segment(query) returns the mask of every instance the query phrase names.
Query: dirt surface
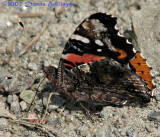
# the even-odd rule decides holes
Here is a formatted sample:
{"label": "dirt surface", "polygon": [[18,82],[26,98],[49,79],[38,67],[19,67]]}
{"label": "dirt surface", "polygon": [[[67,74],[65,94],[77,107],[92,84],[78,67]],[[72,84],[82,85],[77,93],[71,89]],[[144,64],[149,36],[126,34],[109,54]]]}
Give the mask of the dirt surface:
{"label": "dirt surface", "polygon": [[[159,102],[160,98],[160,94],[156,90],[155,96],[149,104],[145,105],[137,105],[133,103],[129,106],[119,107],[112,107],[110,106],[104,107],[98,116],[91,116],[94,122],[83,112],[82,108],[75,103],[60,96],[52,96],[52,97],[47,116],[43,121],[43,124],[39,124],[39,121],[42,117],[45,111],[45,108],[49,94],[53,89],[47,80],[42,81],[44,77],[43,72],[39,69],[42,62],[45,66],[50,65],[57,66],[63,49],[66,42],[69,37],[79,24],[87,17],[91,14],[98,12],[106,12],[118,17],[118,22],[117,26],[121,33],[127,36],[128,32],[131,28],[131,18],[134,13],[139,10],[145,5],[155,5],[160,4],[160,0],[129,0],[125,1],[121,0],[105,0],[101,1],[97,0],[88,0],[58,1],[64,3],[72,3],[69,7],[55,6],[48,6],[49,2],[44,0],[32,1],[32,6],[25,0],[17,6],[5,6],[0,3],[0,93],[0,136],[5,137],[37,137],[44,136],[85,137],[137,137],[156,137],[160,136],[160,132],[159,113],[153,113],[159,111],[160,106]],[[156,82],[160,84],[159,73],[153,71],[156,77]],[[18,23],[18,19],[22,21],[24,26],[24,30]],[[30,105],[35,95],[36,95],[34,103]],[[34,44],[30,41],[34,40],[38,42]],[[25,48],[30,45],[34,45],[28,49]],[[8,4],[14,4],[10,0]],[[31,6],[26,8],[24,5]],[[158,85],[156,89],[160,89]]]}

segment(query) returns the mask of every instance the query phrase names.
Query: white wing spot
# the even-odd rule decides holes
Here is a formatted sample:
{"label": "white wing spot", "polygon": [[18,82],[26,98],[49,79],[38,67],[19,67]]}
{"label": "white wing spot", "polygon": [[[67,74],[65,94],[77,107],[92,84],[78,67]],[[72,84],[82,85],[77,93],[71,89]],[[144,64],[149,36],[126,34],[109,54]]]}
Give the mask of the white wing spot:
{"label": "white wing spot", "polygon": [[125,41],[129,44],[133,44],[132,43],[128,41],[128,39]]}
{"label": "white wing spot", "polygon": [[118,30],[117,26],[115,26],[115,29]]}
{"label": "white wing spot", "polygon": [[95,40],[95,43],[100,46],[104,46],[105,45],[101,42],[103,41],[97,40]]}
{"label": "white wing spot", "polygon": [[97,49],[97,52],[102,52],[102,49]]}
{"label": "white wing spot", "polygon": [[74,33],[71,37],[71,39],[73,39],[81,41],[84,43],[90,43],[90,40],[89,39],[79,35],[74,35]]}
{"label": "white wing spot", "polygon": [[121,37],[125,37],[118,32],[118,34],[117,35]]}
{"label": "white wing spot", "polygon": [[77,47],[75,46],[72,47],[75,49],[77,49]]}

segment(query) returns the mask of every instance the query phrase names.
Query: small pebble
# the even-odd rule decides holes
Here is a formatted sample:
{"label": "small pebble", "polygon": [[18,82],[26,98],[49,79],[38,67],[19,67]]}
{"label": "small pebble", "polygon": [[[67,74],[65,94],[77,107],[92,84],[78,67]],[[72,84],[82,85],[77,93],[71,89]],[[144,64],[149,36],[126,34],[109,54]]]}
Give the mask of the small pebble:
{"label": "small pebble", "polygon": [[14,113],[18,113],[20,111],[19,98],[15,95],[9,95],[7,99],[7,101],[10,105],[10,110]]}
{"label": "small pebble", "polygon": [[24,111],[27,107],[27,106],[26,102],[22,101],[20,103],[21,110]]}
{"label": "small pebble", "polygon": [[11,26],[13,24],[9,21],[5,24],[7,24],[7,26]]}
{"label": "small pebble", "polygon": [[113,130],[113,134],[117,137],[120,137],[119,131],[117,130]]}
{"label": "small pebble", "polygon": [[38,70],[38,68],[39,68],[37,64],[35,63],[30,62],[28,65],[28,68],[32,70]]}
{"label": "small pebble", "polygon": [[145,126],[147,127],[145,127],[148,132],[152,132],[152,127],[149,123],[148,125]]}
{"label": "small pebble", "polygon": [[8,95],[7,102],[7,103],[11,104],[12,102],[12,95]]}
{"label": "small pebble", "polygon": [[127,130],[126,133],[127,136],[130,137],[138,137],[138,131],[137,130],[131,131],[132,130]]}
{"label": "small pebble", "polygon": [[132,132],[129,128],[126,132],[126,135],[130,137],[132,134]]}
{"label": "small pebble", "polygon": [[132,136],[130,137],[138,137],[138,131],[136,129],[133,133],[132,131]]}
{"label": "small pebble", "polygon": [[11,136],[11,132],[1,131],[0,132],[0,137],[12,137],[14,136]]}
{"label": "small pebble", "polygon": [[160,135],[160,125],[158,125],[158,132]]}
{"label": "small pebble", "polygon": [[70,114],[70,110],[66,109],[64,111],[65,115],[66,115]]}
{"label": "small pebble", "polygon": [[156,112],[152,112],[149,114],[147,115],[149,116],[147,116],[149,120],[160,121],[160,111]]}
{"label": "small pebble", "polygon": [[159,101],[160,101],[160,94],[159,94],[155,96],[156,100]]}
{"label": "small pebble", "polygon": [[122,129],[121,131],[121,135],[124,136],[126,135],[126,129]]}
{"label": "small pebble", "polygon": [[20,93],[20,98],[24,101],[29,104],[31,104],[33,99],[34,99],[35,95],[35,94],[36,93],[31,90],[25,90]]}
{"label": "small pebble", "polygon": [[9,124],[8,120],[4,118],[0,118],[0,129],[3,129],[8,128]]}
{"label": "small pebble", "polygon": [[48,120],[48,124],[52,126],[54,126],[59,123],[60,123],[61,119],[60,121],[60,117],[52,118],[54,117],[49,117]]}
{"label": "small pebble", "polygon": [[[51,98],[50,103],[48,109],[48,111],[52,111],[59,108],[61,106],[65,103],[65,99],[64,99],[61,97],[56,95],[55,97],[54,94]],[[44,93],[43,96],[44,96],[43,99],[43,105],[46,106],[48,101],[48,93]]]}

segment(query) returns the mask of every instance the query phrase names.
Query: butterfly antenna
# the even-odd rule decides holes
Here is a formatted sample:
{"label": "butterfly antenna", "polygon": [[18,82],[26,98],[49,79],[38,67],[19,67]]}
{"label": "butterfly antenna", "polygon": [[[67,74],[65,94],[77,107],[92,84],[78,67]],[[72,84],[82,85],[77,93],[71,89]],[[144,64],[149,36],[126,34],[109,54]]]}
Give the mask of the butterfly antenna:
{"label": "butterfly antenna", "polygon": [[18,22],[23,29],[24,29],[24,26],[20,19],[19,18]]}
{"label": "butterfly antenna", "polygon": [[24,30],[27,34],[28,35],[29,35],[29,36],[31,40],[31,41],[21,53],[20,56],[26,53],[40,38],[42,34],[43,36],[43,32],[44,33],[46,29],[49,24],[50,20],[45,21],[43,25],[43,29],[42,27],[40,34],[39,32],[38,35],[37,35],[33,38],[32,38],[25,29],[25,28],[21,20],[19,18],[18,22],[20,25]]}
{"label": "butterfly antenna", "polygon": [[27,36],[27,40],[29,38],[31,42],[27,45],[25,49],[23,50],[22,51],[20,55],[20,56],[26,53],[28,50],[30,48],[34,45],[35,41],[29,34],[26,30],[21,20],[19,18],[18,22],[19,24],[22,28],[28,37]]}
{"label": "butterfly antenna", "polygon": [[29,34],[25,28],[21,20],[19,18],[18,22],[19,24],[22,28],[31,41],[33,41],[33,39]]}

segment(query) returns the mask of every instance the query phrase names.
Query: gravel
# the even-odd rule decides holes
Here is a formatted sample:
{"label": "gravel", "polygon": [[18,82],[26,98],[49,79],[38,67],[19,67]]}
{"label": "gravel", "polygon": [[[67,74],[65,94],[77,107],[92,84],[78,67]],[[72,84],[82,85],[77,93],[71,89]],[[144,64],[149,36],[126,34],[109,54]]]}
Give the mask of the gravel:
{"label": "gravel", "polygon": [[[1,6],[0,11],[0,85],[4,85],[6,91],[10,91],[0,96],[0,136],[12,137],[23,136],[33,137],[49,136],[40,130],[26,126],[22,124],[17,124],[10,120],[10,118],[15,120],[22,120],[29,121],[28,115],[31,113],[39,116],[36,118],[42,118],[44,113],[48,95],[53,91],[51,85],[49,85],[47,80],[43,80],[44,77],[40,69],[41,64],[58,66],[58,64],[61,53],[68,38],[83,19],[96,12],[106,12],[118,17],[118,22],[117,26],[121,33],[125,35],[127,38],[131,38],[130,34],[131,26],[131,17],[134,15],[144,7],[151,5],[155,6],[160,4],[160,0],[130,0],[126,1],[120,0],[114,0],[110,1],[105,0],[101,1],[97,0],[83,0],[77,1],[73,0],[74,6],[66,8],[56,7],[49,8],[47,5],[42,7],[34,6],[30,7],[26,10],[21,6],[17,7],[9,6]],[[74,137],[84,136],[85,137],[135,137],[151,137],[160,136],[159,113],[160,106],[159,99],[160,94],[157,92],[160,91],[159,85],[157,85],[157,89],[154,95],[156,96],[156,101],[154,97],[151,102],[145,106],[143,105],[137,105],[133,104],[128,106],[119,107],[105,106],[99,115],[91,115],[94,122],[91,119],[77,104],[60,96],[53,96],[50,103],[49,112],[46,116],[48,122],[42,126],[54,133],[58,134],[59,136]],[[31,41],[30,35],[33,38],[41,33],[43,27],[46,22],[49,22],[44,32],[32,48],[28,50],[26,54],[19,56],[26,47]],[[158,68],[154,73],[156,78],[156,83],[159,84],[159,78],[160,74],[158,65]],[[33,14],[37,16],[33,17],[19,17],[20,13],[25,13],[29,15]],[[17,23],[18,19],[21,19],[25,27],[25,32]],[[28,106],[31,102],[36,92],[37,92],[35,100],[31,106],[30,111]],[[37,82],[34,82],[36,78],[41,79]],[[158,33],[156,32],[156,38],[159,39]],[[38,2],[48,2],[44,0],[40,0]],[[6,77],[12,77],[12,79],[6,79]],[[38,1],[34,0],[32,1],[36,3]],[[146,26],[143,22],[142,26]],[[152,55],[154,50],[152,49]],[[25,95],[21,95],[25,92]]]}

